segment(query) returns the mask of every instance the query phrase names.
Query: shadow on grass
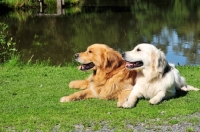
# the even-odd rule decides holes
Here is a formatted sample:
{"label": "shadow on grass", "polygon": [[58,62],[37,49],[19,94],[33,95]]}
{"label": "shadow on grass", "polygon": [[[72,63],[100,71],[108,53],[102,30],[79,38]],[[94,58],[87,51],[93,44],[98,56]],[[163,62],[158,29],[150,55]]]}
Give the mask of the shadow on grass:
{"label": "shadow on grass", "polygon": [[176,94],[174,98],[179,98],[187,95],[188,92],[179,90],[176,90]]}
{"label": "shadow on grass", "polygon": [[[186,96],[189,91],[185,92],[187,91],[176,90],[176,95],[173,97],[167,99],[163,99],[162,101],[157,104],[157,105],[161,104],[161,103],[169,100],[178,98]],[[137,107],[138,102],[141,100],[145,100],[149,101],[150,99],[141,98],[137,100],[134,106],[135,107]],[[152,105],[151,103],[150,105]]]}

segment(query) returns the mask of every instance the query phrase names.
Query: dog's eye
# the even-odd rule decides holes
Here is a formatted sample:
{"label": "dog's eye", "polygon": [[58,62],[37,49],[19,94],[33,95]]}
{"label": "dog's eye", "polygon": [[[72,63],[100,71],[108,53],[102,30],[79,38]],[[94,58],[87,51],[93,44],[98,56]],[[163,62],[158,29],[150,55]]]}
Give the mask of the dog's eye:
{"label": "dog's eye", "polygon": [[141,51],[138,47],[137,50],[138,52]]}
{"label": "dog's eye", "polygon": [[90,50],[87,52],[92,53],[92,51]]}

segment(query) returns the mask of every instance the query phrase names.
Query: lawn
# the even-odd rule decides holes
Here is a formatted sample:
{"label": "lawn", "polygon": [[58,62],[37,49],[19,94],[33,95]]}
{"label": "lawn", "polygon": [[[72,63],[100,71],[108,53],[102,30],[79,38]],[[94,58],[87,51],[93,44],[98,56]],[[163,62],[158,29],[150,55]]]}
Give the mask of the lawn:
{"label": "lawn", "polygon": [[[68,131],[73,131],[79,127],[82,126],[84,130],[90,129],[91,131],[100,130],[105,127],[111,130],[120,131],[126,131],[133,130],[127,125],[135,126],[139,123],[142,123],[147,126],[150,125],[169,125],[178,124],[182,122],[190,122],[194,124],[200,124],[200,121],[198,117],[186,118],[186,115],[200,112],[200,92],[192,91],[185,95],[165,101],[158,105],[150,106],[147,100],[140,100],[135,108],[129,109],[117,108],[117,101],[113,100],[108,101],[97,99],[90,99],[65,103],[60,103],[59,99],[63,96],[71,94],[77,91],[79,91],[68,87],[69,82],[76,79],[83,79],[91,73],[78,71],[76,66],[69,65],[67,66],[50,66],[41,64],[27,65],[14,65],[9,63],[0,66],[0,114],[0,131],[40,131],[44,132],[55,131],[63,132]],[[178,68],[189,84],[200,88],[200,66],[185,66],[181,67],[179,66]]]}

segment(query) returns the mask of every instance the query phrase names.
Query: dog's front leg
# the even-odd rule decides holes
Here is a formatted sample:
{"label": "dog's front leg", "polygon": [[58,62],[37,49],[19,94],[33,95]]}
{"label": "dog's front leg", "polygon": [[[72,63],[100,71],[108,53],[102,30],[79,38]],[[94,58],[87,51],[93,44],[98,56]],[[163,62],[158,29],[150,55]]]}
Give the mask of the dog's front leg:
{"label": "dog's front leg", "polygon": [[117,105],[118,107],[122,107],[122,106],[127,100],[131,92],[131,89],[125,89],[127,90],[123,90],[118,96],[118,100]]}
{"label": "dog's front leg", "polygon": [[76,81],[72,81],[69,83],[69,87],[72,88],[86,89],[87,89],[89,84],[89,80],[74,80]]}
{"label": "dog's front leg", "polygon": [[133,88],[133,89],[130,94],[127,101],[124,103],[123,103],[122,107],[125,108],[130,108],[134,107],[135,103],[136,105],[137,100],[140,96],[140,92],[139,94],[137,89],[140,87],[136,84]]}
{"label": "dog's front leg", "polygon": [[69,83],[69,87],[72,88],[86,89],[89,88],[90,83],[93,79],[93,74],[92,74],[85,80],[78,80],[72,81]]}
{"label": "dog's front leg", "polygon": [[90,89],[86,89],[75,93],[68,96],[65,96],[60,99],[60,102],[68,102],[72,101],[85,99],[89,98],[93,98],[94,97],[92,91]]}
{"label": "dog's front leg", "polygon": [[149,103],[155,105],[153,104],[157,104],[161,102],[164,97],[165,97],[166,93],[165,91],[160,91],[155,95],[157,96],[155,96],[149,100]]}

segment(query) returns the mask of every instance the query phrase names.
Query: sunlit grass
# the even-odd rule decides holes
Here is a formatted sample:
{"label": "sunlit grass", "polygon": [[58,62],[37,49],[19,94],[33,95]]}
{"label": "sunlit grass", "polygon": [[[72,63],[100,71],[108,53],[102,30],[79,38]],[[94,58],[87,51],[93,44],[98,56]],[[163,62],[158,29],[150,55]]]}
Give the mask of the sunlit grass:
{"label": "sunlit grass", "polygon": [[[71,94],[78,90],[68,88],[69,81],[77,79],[83,79],[91,73],[78,71],[76,66],[68,65],[63,67],[57,66],[49,66],[43,63],[31,64],[20,64],[15,57],[14,61],[10,61],[6,64],[0,66],[0,103],[0,111],[1,115],[0,122],[0,131],[43,131],[50,131],[54,130],[63,131],[67,131],[74,130],[77,125],[83,125],[83,129],[100,130],[105,126],[110,129],[113,129],[117,131],[131,131],[127,126],[128,124],[134,126],[141,122],[146,125],[162,125],[166,124],[171,125],[183,122],[185,121],[193,123],[199,123],[199,118],[197,117],[188,119],[184,116],[197,112],[200,112],[200,92],[195,92],[193,91],[182,97],[172,99],[165,101],[158,105],[150,106],[147,100],[140,100],[135,108],[129,109],[117,108],[117,101],[111,100],[107,101],[98,99],[90,99],[65,103],[60,103],[59,101],[60,97]],[[184,75],[189,83],[197,87],[200,87],[200,74],[198,74],[200,67],[189,67],[185,66],[183,67],[178,67],[182,75]],[[192,130],[193,129],[188,127],[186,131]]]}
{"label": "sunlit grass", "polygon": [[[35,0],[33,4],[33,1],[29,0],[1,0],[1,2],[6,4],[10,7],[17,8],[19,8],[23,6],[30,6],[31,7],[34,3],[38,3],[39,6],[39,2]],[[67,3],[75,4],[79,2],[79,0],[65,0],[66,4]],[[54,3],[57,1],[53,0],[44,0],[44,3],[48,5],[52,4],[50,3]]]}

